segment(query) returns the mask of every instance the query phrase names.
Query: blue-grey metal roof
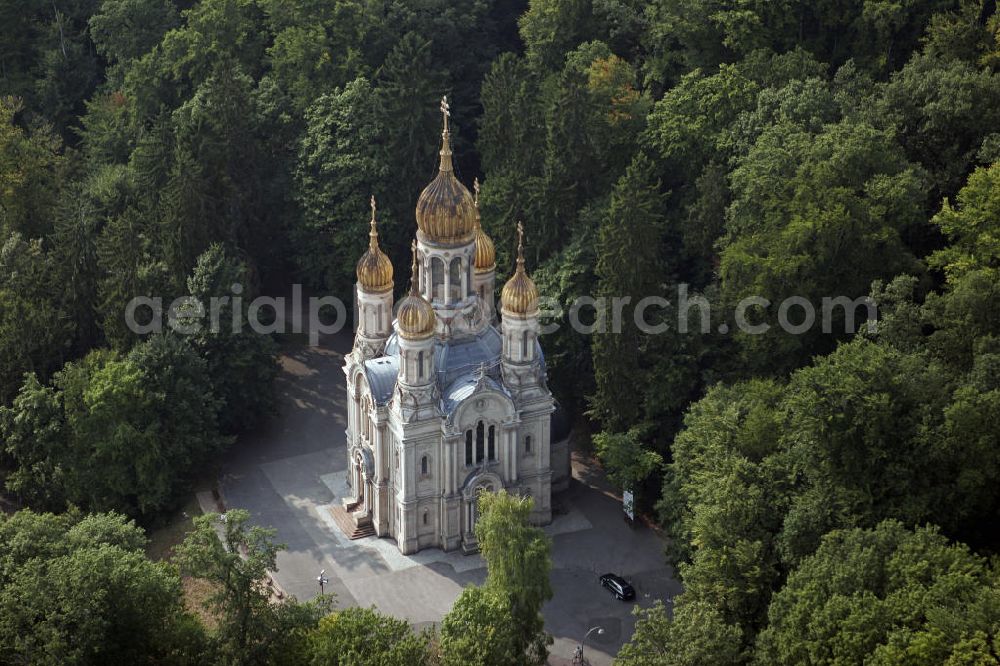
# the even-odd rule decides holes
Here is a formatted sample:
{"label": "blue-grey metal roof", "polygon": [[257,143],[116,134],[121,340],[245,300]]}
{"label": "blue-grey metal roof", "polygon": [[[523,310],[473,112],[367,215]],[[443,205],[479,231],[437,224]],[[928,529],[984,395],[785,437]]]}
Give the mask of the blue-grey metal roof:
{"label": "blue-grey metal roof", "polygon": [[[475,393],[479,379],[478,371],[465,374],[456,379],[442,394],[441,407],[444,414],[450,414],[466,399]],[[487,375],[484,379],[486,386],[494,390],[507,394],[501,385],[494,378]]]}
{"label": "blue-grey metal roof", "polygon": [[390,398],[396,384],[398,373],[398,356],[384,356],[365,361],[364,366],[366,376],[373,398],[378,405],[385,405]]}
{"label": "blue-grey metal roof", "polygon": [[[484,364],[491,374],[499,374],[492,371],[498,367],[502,350],[502,338],[499,331],[494,326],[488,326],[475,337],[455,340],[437,341],[434,348],[435,368],[439,386],[442,390],[454,382],[459,376],[476,370]],[[385,351],[386,357],[399,357],[399,343],[395,332],[387,341]]]}
{"label": "blue-grey metal roof", "polygon": [[[442,395],[442,404],[446,405],[447,401],[444,397],[452,387],[458,385],[458,380],[469,375],[477,376],[481,366],[498,387],[502,384],[500,365],[502,350],[502,335],[493,325],[487,327],[475,337],[455,340],[437,341],[434,347],[434,359],[438,385]],[[379,404],[385,404],[391,395],[398,371],[399,343],[397,335],[393,333],[387,341],[383,357],[365,363],[372,392]],[[375,381],[369,364],[386,361],[392,361],[392,377],[383,377],[381,373],[389,371],[381,368]],[[546,372],[545,358],[540,344],[536,341],[536,352],[540,362],[542,374]],[[382,389],[376,388],[376,381],[380,381]],[[452,408],[445,408],[446,414]]]}
{"label": "blue-grey metal roof", "polygon": [[440,387],[450,386],[459,377],[470,372],[477,371],[482,365],[490,369],[498,366],[502,349],[502,338],[495,328],[490,326],[474,338],[435,344],[435,364]]}

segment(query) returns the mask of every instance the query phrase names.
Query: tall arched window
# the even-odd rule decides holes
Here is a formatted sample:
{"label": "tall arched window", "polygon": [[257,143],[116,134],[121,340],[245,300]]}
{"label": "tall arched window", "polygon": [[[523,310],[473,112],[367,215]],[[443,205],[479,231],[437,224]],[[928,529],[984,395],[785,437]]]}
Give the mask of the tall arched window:
{"label": "tall arched window", "polygon": [[432,298],[436,300],[444,300],[444,261],[439,257],[433,257],[431,261],[432,285]]}
{"label": "tall arched window", "polygon": [[363,428],[362,417],[363,417],[362,404],[364,389],[363,376],[360,372],[356,377],[355,394],[357,397],[352,406],[353,412],[353,425],[355,438],[358,438],[362,433]]}
{"label": "tall arched window", "polygon": [[484,424],[481,420],[477,425],[476,434],[476,463],[482,462],[484,455]]}
{"label": "tall arched window", "polygon": [[425,476],[429,473],[429,464],[427,456],[422,456],[420,464],[421,474]]}
{"label": "tall arched window", "polygon": [[524,444],[524,449],[526,454],[532,454],[532,438],[530,435],[525,437]]}
{"label": "tall arched window", "polygon": [[422,516],[423,524],[424,526],[428,525],[429,521],[429,514],[428,510],[425,509]]}
{"label": "tall arched window", "polygon": [[473,464],[473,433],[471,429],[466,431],[465,454],[465,465],[469,466]]}
{"label": "tall arched window", "polygon": [[449,301],[453,302],[461,299],[463,295],[462,292],[462,261],[461,257],[455,257],[450,264],[450,272],[449,281],[450,285]]}
{"label": "tall arched window", "polygon": [[488,460],[492,461],[496,459],[495,436],[495,426],[490,425],[488,431]]}
{"label": "tall arched window", "polygon": [[522,332],[521,351],[521,355],[522,359],[528,359],[529,339],[529,332],[526,330]]}
{"label": "tall arched window", "polygon": [[369,396],[365,396],[362,402],[362,406],[361,417],[363,422],[361,430],[364,437],[367,441],[371,442],[373,437],[372,412],[372,404]]}
{"label": "tall arched window", "polygon": [[418,354],[417,365],[418,363],[418,378],[423,380],[424,376],[424,351],[419,351]]}

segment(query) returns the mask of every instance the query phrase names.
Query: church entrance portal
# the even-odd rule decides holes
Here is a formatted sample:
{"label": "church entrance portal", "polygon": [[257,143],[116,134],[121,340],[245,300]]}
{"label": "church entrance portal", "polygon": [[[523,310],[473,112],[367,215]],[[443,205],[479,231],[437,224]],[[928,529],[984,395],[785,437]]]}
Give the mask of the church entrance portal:
{"label": "church entrance portal", "polygon": [[478,542],[475,532],[475,526],[479,518],[479,509],[478,505],[480,494],[484,492],[495,492],[502,487],[502,482],[491,474],[488,478],[477,481],[464,493],[463,510],[463,528],[462,548],[467,553],[478,552]]}
{"label": "church entrance portal", "polygon": [[354,493],[352,512],[356,518],[371,518],[371,500],[373,496],[372,481],[368,475],[363,454],[359,451],[354,457],[351,473],[351,482]]}

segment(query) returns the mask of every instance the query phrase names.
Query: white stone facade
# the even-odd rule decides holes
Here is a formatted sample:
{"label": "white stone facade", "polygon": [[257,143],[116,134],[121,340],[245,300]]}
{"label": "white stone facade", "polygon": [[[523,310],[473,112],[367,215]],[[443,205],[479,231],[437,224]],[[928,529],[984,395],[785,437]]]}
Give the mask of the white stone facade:
{"label": "white stone facade", "polygon": [[418,290],[433,308],[437,319],[434,335],[418,341],[398,335],[398,323],[391,318],[393,292],[370,293],[358,284],[359,325],[353,349],[345,362],[348,402],[348,482],[355,496],[347,504],[359,526],[370,522],[378,536],[393,538],[404,555],[426,548],[475,550],[476,497],[479,489],[500,490],[534,497],[533,523],[546,524],[552,519],[552,492],[569,484],[569,459],[566,441],[551,443],[554,400],[546,384],[544,357],[537,339],[538,316],[506,317],[497,325],[494,302],[494,271],[476,272],[474,262],[475,240],[454,247],[429,241],[417,232]]}

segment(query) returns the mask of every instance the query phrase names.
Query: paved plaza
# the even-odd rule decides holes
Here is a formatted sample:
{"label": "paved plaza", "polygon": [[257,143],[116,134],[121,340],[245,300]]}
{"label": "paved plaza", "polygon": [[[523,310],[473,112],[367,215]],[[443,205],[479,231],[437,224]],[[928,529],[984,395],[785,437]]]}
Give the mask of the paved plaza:
{"label": "paved plaza", "polygon": [[[394,541],[373,536],[350,542],[336,527],[327,509],[346,495],[344,352],[351,348],[348,335],[327,338],[320,347],[289,347],[281,357],[282,371],[277,382],[278,412],[259,431],[235,444],[224,467],[221,488],[227,507],[248,509],[257,524],[274,527],[288,548],[278,556],[277,581],[286,592],[305,600],[320,592],[316,577],[323,568],[329,581],[325,590],[336,594],[338,606],[376,606],[380,611],[406,619],[419,628],[441,621],[465,585],[482,583],[487,572],[480,556],[429,549],[408,557],[400,554]],[[617,601],[597,583],[598,575],[610,571],[625,575],[636,587],[639,605],[647,605],[657,598],[671,599],[681,590],[664,560],[662,539],[648,527],[628,528],[622,517],[621,503],[610,495],[602,476],[574,456],[574,479],[569,490],[554,497],[554,520],[545,530],[553,542],[552,600],[544,608],[547,630],[555,637],[551,664],[567,663],[573,649],[590,627],[604,627],[604,636],[590,635],[586,657],[595,665],[606,664],[633,632],[632,604]]]}

